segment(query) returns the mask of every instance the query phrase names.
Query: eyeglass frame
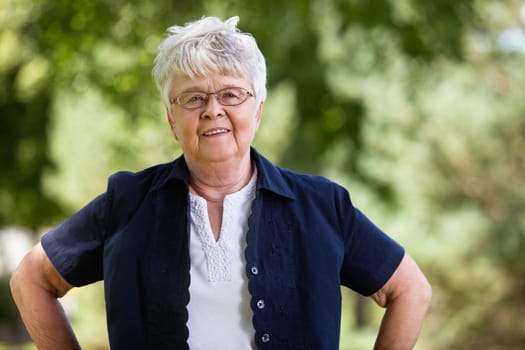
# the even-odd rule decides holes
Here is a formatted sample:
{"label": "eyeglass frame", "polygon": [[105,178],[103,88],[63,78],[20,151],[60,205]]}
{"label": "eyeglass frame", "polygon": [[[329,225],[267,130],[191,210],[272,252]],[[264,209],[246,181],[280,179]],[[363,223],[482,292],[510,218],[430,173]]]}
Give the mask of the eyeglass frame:
{"label": "eyeglass frame", "polygon": [[[171,105],[176,104],[181,107],[188,110],[194,110],[206,106],[209,101],[211,95],[215,95],[217,102],[223,106],[229,107],[232,106],[236,106],[240,105],[245,102],[250,96],[255,98],[255,94],[245,88],[241,87],[231,86],[233,87],[226,87],[221,89],[214,92],[207,93],[202,91],[186,91],[182,92],[169,101]],[[229,89],[237,89],[242,90],[246,94],[246,98],[240,102],[235,104],[225,104],[221,102],[223,100],[219,97],[221,92]],[[196,107],[187,107],[180,103],[180,96],[187,93],[197,93],[201,94],[206,95],[206,99],[202,100],[202,104]]]}

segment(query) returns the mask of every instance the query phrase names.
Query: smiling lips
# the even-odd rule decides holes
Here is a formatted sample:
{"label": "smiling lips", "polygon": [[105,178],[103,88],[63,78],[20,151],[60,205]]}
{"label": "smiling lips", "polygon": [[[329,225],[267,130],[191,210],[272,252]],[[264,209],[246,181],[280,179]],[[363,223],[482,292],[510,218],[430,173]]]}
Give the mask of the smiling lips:
{"label": "smiling lips", "polygon": [[229,131],[228,129],[222,128],[217,128],[219,129],[214,129],[207,131],[202,134],[204,136],[212,136],[220,134],[228,133]]}

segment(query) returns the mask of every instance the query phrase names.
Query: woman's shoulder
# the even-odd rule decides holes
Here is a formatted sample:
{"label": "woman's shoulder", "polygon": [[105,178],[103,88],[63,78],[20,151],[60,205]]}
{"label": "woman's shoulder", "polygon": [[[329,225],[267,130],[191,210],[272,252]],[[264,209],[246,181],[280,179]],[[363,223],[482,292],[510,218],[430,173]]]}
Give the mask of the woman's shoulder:
{"label": "woman's shoulder", "polygon": [[169,169],[171,163],[164,163],[155,165],[139,170],[135,171],[127,170],[123,170],[116,172],[109,177],[109,183],[113,185],[117,185],[124,186],[136,184],[137,185],[142,184],[146,184],[162,177]]}
{"label": "woman's shoulder", "polygon": [[344,188],[340,185],[332,180],[322,175],[300,172],[274,164],[259,155],[258,166],[262,168],[259,170],[264,178],[263,183],[265,187],[269,187],[271,189],[277,189],[284,193],[312,192],[313,193],[325,192],[344,191]]}
{"label": "woman's shoulder", "polygon": [[113,174],[109,177],[108,184],[108,189],[121,192],[135,191],[136,192],[148,192],[160,188],[171,180],[180,180],[184,182],[187,177],[187,170],[183,159],[182,157],[170,162],[157,164],[137,171],[120,171]]}
{"label": "woman's shoulder", "polygon": [[171,168],[174,162],[173,162],[157,164],[142,169],[136,170],[123,170],[113,173],[110,177],[111,180],[117,180],[139,181],[143,179],[160,176]]}
{"label": "woman's shoulder", "polygon": [[295,192],[299,190],[301,191],[318,193],[323,192],[327,194],[327,191],[331,192],[336,191],[346,191],[341,185],[325,176],[316,174],[303,173],[285,168],[277,167],[278,170],[283,178]]}

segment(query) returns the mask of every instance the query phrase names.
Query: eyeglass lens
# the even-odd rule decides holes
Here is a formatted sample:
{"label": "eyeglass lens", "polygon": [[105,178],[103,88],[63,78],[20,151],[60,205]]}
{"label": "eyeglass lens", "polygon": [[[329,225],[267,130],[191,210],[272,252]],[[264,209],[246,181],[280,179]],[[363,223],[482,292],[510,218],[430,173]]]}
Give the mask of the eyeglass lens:
{"label": "eyeglass lens", "polygon": [[190,91],[182,93],[176,97],[175,102],[185,108],[189,109],[203,107],[207,102],[211,95],[215,95],[219,103],[226,106],[234,106],[243,103],[250,96],[254,96],[249,91],[243,88],[233,87],[222,89],[214,93],[208,93],[196,91]]}

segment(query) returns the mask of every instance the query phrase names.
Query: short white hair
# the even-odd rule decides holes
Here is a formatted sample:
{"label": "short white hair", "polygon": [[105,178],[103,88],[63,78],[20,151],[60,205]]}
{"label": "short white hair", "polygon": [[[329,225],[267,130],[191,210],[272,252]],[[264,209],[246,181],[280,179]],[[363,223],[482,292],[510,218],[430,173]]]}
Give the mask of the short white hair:
{"label": "short white hair", "polygon": [[167,29],[168,36],[159,46],[152,73],[155,81],[160,91],[163,102],[167,108],[171,107],[170,97],[171,79],[174,73],[187,76],[191,79],[215,73],[248,79],[251,83],[254,90],[255,97],[258,102],[266,100],[266,65],[265,60],[252,34],[241,32],[237,27],[239,16],[235,16],[223,21],[216,17],[204,17],[199,20],[187,23],[183,26],[172,26]]}

